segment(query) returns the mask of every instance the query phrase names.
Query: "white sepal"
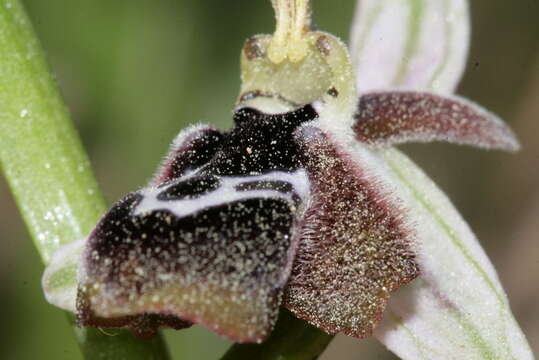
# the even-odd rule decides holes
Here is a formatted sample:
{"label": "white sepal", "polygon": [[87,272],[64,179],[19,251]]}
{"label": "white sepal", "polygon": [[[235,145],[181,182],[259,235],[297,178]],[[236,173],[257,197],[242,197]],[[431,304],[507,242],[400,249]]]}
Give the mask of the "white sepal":
{"label": "white sepal", "polygon": [[48,302],[65,310],[75,312],[77,288],[77,275],[78,267],[86,239],[81,239],[62,246],[54,253],[42,277],[42,285],[45,295]]}
{"label": "white sepal", "polygon": [[392,296],[382,322],[375,331],[375,336],[393,352],[403,359],[534,359],[529,346],[510,310],[507,298],[491,263],[472,232],[448,199],[424,173],[403,154],[394,149],[378,151],[383,170],[393,184],[395,192],[408,210],[409,220],[414,224],[418,243],[417,253],[421,276],[409,285],[402,288]]}
{"label": "white sepal", "polygon": [[362,0],[358,2],[350,36],[350,51],[360,93],[392,87],[420,89],[430,88],[437,92],[453,92],[464,70],[469,44],[470,26],[468,16],[468,2],[463,0]]}

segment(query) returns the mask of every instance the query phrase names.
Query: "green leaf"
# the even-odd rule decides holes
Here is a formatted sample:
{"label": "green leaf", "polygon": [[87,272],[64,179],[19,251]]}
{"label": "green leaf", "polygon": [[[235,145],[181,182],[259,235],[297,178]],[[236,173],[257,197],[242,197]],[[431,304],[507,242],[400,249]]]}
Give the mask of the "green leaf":
{"label": "green leaf", "polygon": [[[104,202],[99,192],[88,161],[42,54],[39,44],[23,8],[18,0],[0,0],[0,164],[38,251],[46,264],[60,245],[85,237],[104,210]],[[112,337],[94,329],[78,330],[82,353],[88,358],[141,359],[168,359],[167,351],[160,339],[145,341],[133,338],[129,333],[123,331]],[[74,275],[68,271],[57,276],[56,283],[61,284]]]}

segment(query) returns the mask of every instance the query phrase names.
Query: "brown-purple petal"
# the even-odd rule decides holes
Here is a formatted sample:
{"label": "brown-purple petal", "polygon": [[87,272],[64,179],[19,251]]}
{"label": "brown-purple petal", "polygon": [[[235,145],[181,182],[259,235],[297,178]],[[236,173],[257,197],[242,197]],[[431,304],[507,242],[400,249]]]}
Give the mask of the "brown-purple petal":
{"label": "brown-purple petal", "polygon": [[400,286],[413,280],[419,272],[411,246],[413,233],[405,224],[403,212],[383,187],[383,179],[373,178],[369,168],[358,162],[328,135],[313,127],[303,127],[297,137],[306,154],[306,166],[311,184],[311,204],[300,224],[301,235],[290,278],[285,290],[284,303],[293,313],[329,333],[341,332],[360,338],[370,335],[374,327],[380,320],[390,293]]}
{"label": "brown-purple petal", "polygon": [[466,100],[453,96],[442,96],[426,92],[401,91],[367,93],[360,98],[358,111],[355,116],[355,122],[353,126],[357,139],[365,143],[374,145],[389,146],[409,142],[445,141],[491,149],[497,149],[515,151],[519,149],[519,144],[513,133],[497,116]]}

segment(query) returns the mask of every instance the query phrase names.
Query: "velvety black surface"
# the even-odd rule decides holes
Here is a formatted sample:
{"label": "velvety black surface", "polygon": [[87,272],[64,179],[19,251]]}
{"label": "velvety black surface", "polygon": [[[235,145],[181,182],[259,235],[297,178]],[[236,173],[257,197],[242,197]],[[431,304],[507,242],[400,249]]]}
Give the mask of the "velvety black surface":
{"label": "velvety black surface", "polygon": [[169,154],[169,158],[165,163],[157,177],[156,183],[159,184],[181,177],[188,171],[199,167],[210,161],[222,144],[223,140],[223,134],[218,130],[208,127],[203,127],[188,134],[181,144],[176,144],[176,148]]}
{"label": "velvety black surface", "polygon": [[[198,274],[213,272],[228,274],[235,272],[237,266],[242,264],[240,252],[245,253],[245,257],[250,257],[256,254],[258,264],[246,278],[257,277],[266,272],[265,266],[271,263],[283,267],[293,220],[293,215],[286,201],[278,199],[262,199],[256,198],[238,201],[206,209],[190,216],[179,218],[167,210],[162,210],[136,215],[132,215],[132,209],[136,207],[141,198],[139,193],[131,193],[111,208],[104,219],[100,222],[91,236],[88,245],[91,251],[85,253],[85,260],[88,267],[88,275],[98,277],[108,282],[122,282],[135,265],[150,270],[180,272],[196,270]],[[132,265],[127,267],[120,265],[128,260],[133,251],[139,255]],[[243,243],[243,250],[234,246],[239,242]],[[217,255],[227,255],[217,260]],[[267,251],[269,244],[274,251]]]}
{"label": "velvety black surface", "polygon": [[284,181],[279,181],[275,180],[271,181],[266,181],[263,180],[259,181],[250,181],[244,182],[236,186],[235,189],[238,191],[266,190],[275,190],[284,193],[288,193],[293,191],[293,186],[291,183]]}
{"label": "velvety black surface", "polygon": [[217,177],[213,176],[196,176],[180,182],[168,187],[160,193],[157,197],[158,200],[177,200],[197,198],[218,188],[220,183]]}
{"label": "velvety black surface", "polygon": [[311,105],[306,105],[296,110],[285,114],[268,115],[251,108],[244,108],[237,111],[234,116],[235,126],[229,133],[225,134],[224,140],[221,147],[211,162],[206,172],[218,175],[247,175],[258,174],[273,170],[294,170],[301,166],[301,160],[298,147],[294,139],[294,133],[298,126],[317,117],[317,113]]}

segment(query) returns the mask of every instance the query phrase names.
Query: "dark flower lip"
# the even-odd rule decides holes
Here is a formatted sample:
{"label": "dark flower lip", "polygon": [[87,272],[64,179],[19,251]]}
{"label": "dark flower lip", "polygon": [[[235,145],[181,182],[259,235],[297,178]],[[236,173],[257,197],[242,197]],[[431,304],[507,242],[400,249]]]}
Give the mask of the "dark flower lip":
{"label": "dark flower lip", "polygon": [[[131,328],[140,319],[128,317],[137,314],[163,314],[174,315],[184,320],[204,325],[239,342],[246,341],[260,341],[266,337],[277,315],[278,303],[283,287],[281,272],[285,269],[289,251],[290,231],[293,219],[290,214],[291,203],[281,200],[254,198],[208,209],[198,214],[200,218],[189,217],[177,220],[171,212],[158,211],[139,216],[118,217],[114,207],[97,228],[97,232],[88,241],[87,249],[83,257],[83,275],[80,284],[87,290],[78,294],[78,313],[83,325],[96,324],[86,314],[95,314],[95,318],[123,318],[131,323],[125,325]],[[133,235],[128,242],[124,236],[118,241],[112,240],[121,235],[114,225],[119,220],[123,231],[129,231]],[[264,219],[275,212],[280,214],[272,218],[271,228]],[[251,215],[259,221],[256,226],[249,226]],[[230,241],[221,243],[221,238],[230,237],[231,232],[236,235]],[[167,218],[171,218],[170,223],[167,228]]]}
{"label": "dark flower lip", "polygon": [[[204,142],[208,131],[200,127],[188,130],[192,134],[182,134],[171,151],[175,155],[169,157],[156,177],[164,182],[130,194],[115,204],[99,222],[87,241],[80,266],[78,304],[79,324],[94,326],[105,322],[104,318],[115,318],[116,323],[134,330],[135,334],[146,334],[170,323],[172,315],[186,322],[201,324],[238,342],[259,342],[266,338],[274,324],[296,247],[294,234],[297,221],[305,205],[309,190],[305,171],[299,168],[300,160],[298,147],[290,141],[297,126],[316,117],[312,106],[308,105],[295,111],[280,115],[269,115],[248,109],[240,109],[236,117],[252,116],[237,123],[240,128],[220,135],[222,146],[215,148],[213,142]],[[193,152],[176,150],[193,148],[195,143],[202,157],[195,157]],[[263,172],[258,171],[260,163],[267,164]],[[144,332],[140,330],[139,322],[145,324]],[[171,322],[176,326],[185,326],[180,322]],[[159,314],[169,316],[164,319]]]}

